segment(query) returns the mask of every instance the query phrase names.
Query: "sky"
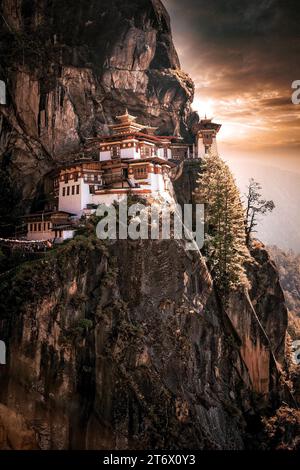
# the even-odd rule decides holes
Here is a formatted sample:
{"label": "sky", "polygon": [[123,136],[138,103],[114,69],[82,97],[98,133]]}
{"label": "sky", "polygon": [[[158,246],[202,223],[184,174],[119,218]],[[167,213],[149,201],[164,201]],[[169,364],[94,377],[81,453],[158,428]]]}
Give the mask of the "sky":
{"label": "sky", "polygon": [[[289,231],[283,241],[268,229],[270,222],[262,221],[260,234],[266,243],[276,243],[284,248],[292,248],[300,252],[300,237],[295,232],[295,224],[289,224],[292,218],[297,221],[300,234],[300,215],[290,213],[294,210],[295,194],[300,206],[300,106],[292,103],[292,82],[300,79],[300,0],[162,0],[170,15],[174,42],[180,59],[182,69],[190,75],[195,84],[195,96],[193,107],[202,116],[207,115],[223,125],[218,138],[218,148],[224,159],[229,163],[243,192],[250,176],[257,176],[269,197],[273,198],[277,208],[271,218],[276,219],[271,226],[281,233],[279,224],[288,225]],[[299,186],[299,192],[296,187],[291,188],[291,181]]]}

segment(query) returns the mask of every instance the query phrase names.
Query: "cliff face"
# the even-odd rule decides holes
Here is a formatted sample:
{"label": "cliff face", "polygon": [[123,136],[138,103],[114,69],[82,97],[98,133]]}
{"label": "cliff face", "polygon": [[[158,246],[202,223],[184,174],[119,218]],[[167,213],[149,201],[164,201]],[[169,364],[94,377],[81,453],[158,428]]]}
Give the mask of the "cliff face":
{"label": "cliff face", "polygon": [[[285,367],[284,352],[286,312],[276,270],[262,246],[253,250],[254,261],[247,269],[251,290],[232,294],[226,310],[218,296],[203,258],[199,252],[187,252],[179,241],[121,241],[107,247],[92,238],[83,237],[73,241],[33,263],[25,264],[0,279],[0,332],[8,348],[8,365],[0,367],[0,448],[80,449],[198,448],[213,449],[240,449],[247,446],[253,432],[253,421],[258,422],[260,413],[275,409],[282,399],[288,401],[280,370]],[[29,208],[37,192],[42,192],[43,175],[59,162],[82,148],[85,139],[107,129],[107,124],[127,106],[143,123],[158,126],[160,134],[179,133],[188,138],[188,129],[194,118],[189,107],[193,94],[193,83],[180,69],[172,41],[168,15],[159,0],[48,1],[3,0],[1,4],[1,76],[8,84],[8,106],[1,107],[0,142],[2,170],[10,176],[8,198],[13,201],[23,199],[23,208]],[[195,162],[189,162],[181,168],[175,187],[179,203],[190,202],[199,168]],[[16,187],[23,193],[13,200],[10,195]]]}
{"label": "cliff face", "polygon": [[232,318],[226,315],[216,296],[209,273],[199,253],[186,252],[182,244],[174,241],[119,242],[107,249],[99,243],[83,239],[72,242],[56,254],[21,269],[7,285],[9,294],[2,289],[3,312],[1,316],[1,328],[9,350],[8,366],[2,369],[1,402],[13,413],[16,409],[31,431],[35,432],[38,445],[43,449],[84,448],[136,449],[141,448],[215,448],[235,449],[244,448],[248,415],[255,414],[256,407],[264,408],[274,406],[283,395],[279,382],[279,376],[269,343],[252,309],[250,301],[243,297],[238,298],[238,311],[231,307]]}
{"label": "cliff face", "polygon": [[190,110],[194,89],[193,81],[180,69],[179,60],[172,41],[169,17],[160,0],[125,0],[79,1],[3,0],[1,4],[0,43],[1,78],[7,83],[8,106],[1,106],[0,137],[2,163],[11,173],[16,184],[22,189],[24,205],[29,205],[44,174],[55,166],[55,161],[70,157],[70,153],[80,151],[85,139],[107,131],[107,126],[117,114],[123,113],[126,107],[144,123],[158,127],[161,134],[177,134],[189,139],[189,126],[195,117]]}
{"label": "cliff face", "polygon": [[[276,409],[282,400],[289,402],[290,398],[282,382],[281,372],[285,364],[282,346],[285,337],[286,311],[283,305],[276,311],[275,300],[283,297],[274,266],[261,247],[256,248],[256,263],[251,264],[252,289],[248,292],[234,292],[226,309],[220,300],[203,258],[199,252],[188,252],[181,241],[121,241],[105,246],[98,241],[82,237],[71,242],[33,264],[25,265],[1,283],[0,296],[1,306],[0,327],[9,352],[8,365],[2,368],[0,400],[10,413],[18,412],[19,418],[36,437],[36,445],[44,449],[127,449],[160,448],[241,449],[248,446],[253,438],[253,421],[259,430],[260,415]],[[190,179],[190,172],[183,170],[178,186],[183,186],[186,178]],[[272,272],[273,286],[263,274],[268,271]],[[273,336],[276,327],[279,333]]]}

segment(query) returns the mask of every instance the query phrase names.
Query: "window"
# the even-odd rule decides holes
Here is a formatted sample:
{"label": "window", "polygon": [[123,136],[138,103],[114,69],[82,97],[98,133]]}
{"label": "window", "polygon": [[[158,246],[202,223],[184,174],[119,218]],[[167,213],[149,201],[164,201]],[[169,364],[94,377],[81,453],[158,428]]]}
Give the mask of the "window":
{"label": "window", "polygon": [[38,224],[34,223],[34,231],[37,231],[37,225]]}
{"label": "window", "polygon": [[67,190],[67,196],[71,195],[70,194],[70,188],[68,185]]}
{"label": "window", "polygon": [[75,193],[75,187],[73,184],[72,189],[72,195],[76,194]]}
{"label": "window", "polygon": [[135,177],[139,178],[146,177],[147,175],[146,167],[139,167],[135,169]]}
{"label": "window", "polygon": [[141,149],[141,156],[144,157],[150,157],[151,155],[151,151],[150,147],[146,146],[142,146]]}
{"label": "window", "polygon": [[33,229],[33,225],[31,222],[29,225],[29,231],[32,231]]}
{"label": "window", "polygon": [[118,146],[114,146],[113,148],[112,146],[111,153],[111,157],[114,158],[118,158],[120,155],[120,147]]}
{"label": "window", "polygon": [[85,182],[93,182],[94,180],[93,175],[91,174],[86,174],[85,177]]}
{"label": "window", "polygon": [[42,224],[40,223],[38,223],[38,231],[40,232],[42,230],[41,227]]}
{"label": "window", "polygon": [[89,185],[89,190],[90,194],[94,194],[95,192],[95,187],[91,185],[90,187]]}
{"label": "window", "polygon": [[63,187],[63,194],[62,192],[63,198],[66,194],[66,189],[67,188]]}
{"label": "window", "polygon": [[78,195],[80,192],[80,187],[78,184],[76,187],[76,194]]}

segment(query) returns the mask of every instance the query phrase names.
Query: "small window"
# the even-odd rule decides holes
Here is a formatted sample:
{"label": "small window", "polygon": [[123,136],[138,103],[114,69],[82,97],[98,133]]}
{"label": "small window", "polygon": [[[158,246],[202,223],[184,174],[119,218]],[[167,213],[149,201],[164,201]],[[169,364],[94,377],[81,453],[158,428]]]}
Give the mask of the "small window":
{"label": "small window", "polygon": [[32,231],[33,227],[33,224],[30,223],[29,226],[29,231]]}
{"label": "small window", "polygon": [[40,223],[38,223],[38,231],[40,232],[42,230],[41,227],[42,224]]}
{"label": "small window", "polygon": [[63,187],[63,194],[62,192],[63,198],[66,194],[66,189],[67,188]]}
{"label": "small window", "polygon": [[37,231],[37,225],[38,224],[34,223],[34,231]]}
{"label": "small window", "polygon": [[141,156],[144,157],[150,157],[151,155],[151,150],[150,148],[146,146],[142,146],[141,149]]}
{"label": "small window", "polygon": [[70,194],[70,188],[68,185],[67,190],[67,196],[71,195]]}
{"label": "small window", "polygon": [[113,147],[112,147],[111,151],[111,155],[112,159],[117,158],[120,156],[120,148],[119,146],[115,146]]}
{"label": "small window", "polygon": [[72,186],[72,195],[76,194],[75,193],[75,186]]}
{"label": "small window", "polygon": [[78,195],[80,192],[80,187],[78,184],[76,187],[76,194]]}

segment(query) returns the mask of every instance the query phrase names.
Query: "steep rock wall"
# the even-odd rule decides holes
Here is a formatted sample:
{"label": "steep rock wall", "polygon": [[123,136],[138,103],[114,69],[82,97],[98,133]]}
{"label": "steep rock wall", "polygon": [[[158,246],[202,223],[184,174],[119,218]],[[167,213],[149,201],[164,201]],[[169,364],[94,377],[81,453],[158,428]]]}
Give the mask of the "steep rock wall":
{"label": "steep rock wall", "polygon": [[119,241],[108,247],[92,239],[80,238],[33,264],[24,265],[12,278],[1,283],[1,301],[3,306],[0,319],[1,332],[8,348],[8,364],[1,369],[1,402],[12,412],[18,412],[30,430],[34,431],[39,447],[43,449],[106,449],[178,448],[241,449],[245,446],[248,419],[263,409],[274,408],[285,396],[270,344],[248,298],[240,295],[226,313],[218,298],[204,261],[198,252],[187,252],[180,241]]}
{"label": "steep rock wall", "polygon": [[23,189],[23,206],[28,207],[35,195],[36,189],[44,174],[55,166],[56,162],[71,158],[71,154],[82,150],[85,139],[108,131],[107,124],[111,123],[116,115],[124,112],[126,107],[139,118],[140,122],[156,126],[161,134],[177,134],[189,139],[190,124],[196,117],[191,113],[190,106],[194,92],[193,82],[180,68],[179,60],[172,41],[169,17],[161,2],[157,0],[70,1],[18,0],[5,0],[1,3],[0,30],[0,78],[7,83],[7,106],[0,106],[0,112],[3,117],[0,123],[2,166],[11,172],[17,185]]}

